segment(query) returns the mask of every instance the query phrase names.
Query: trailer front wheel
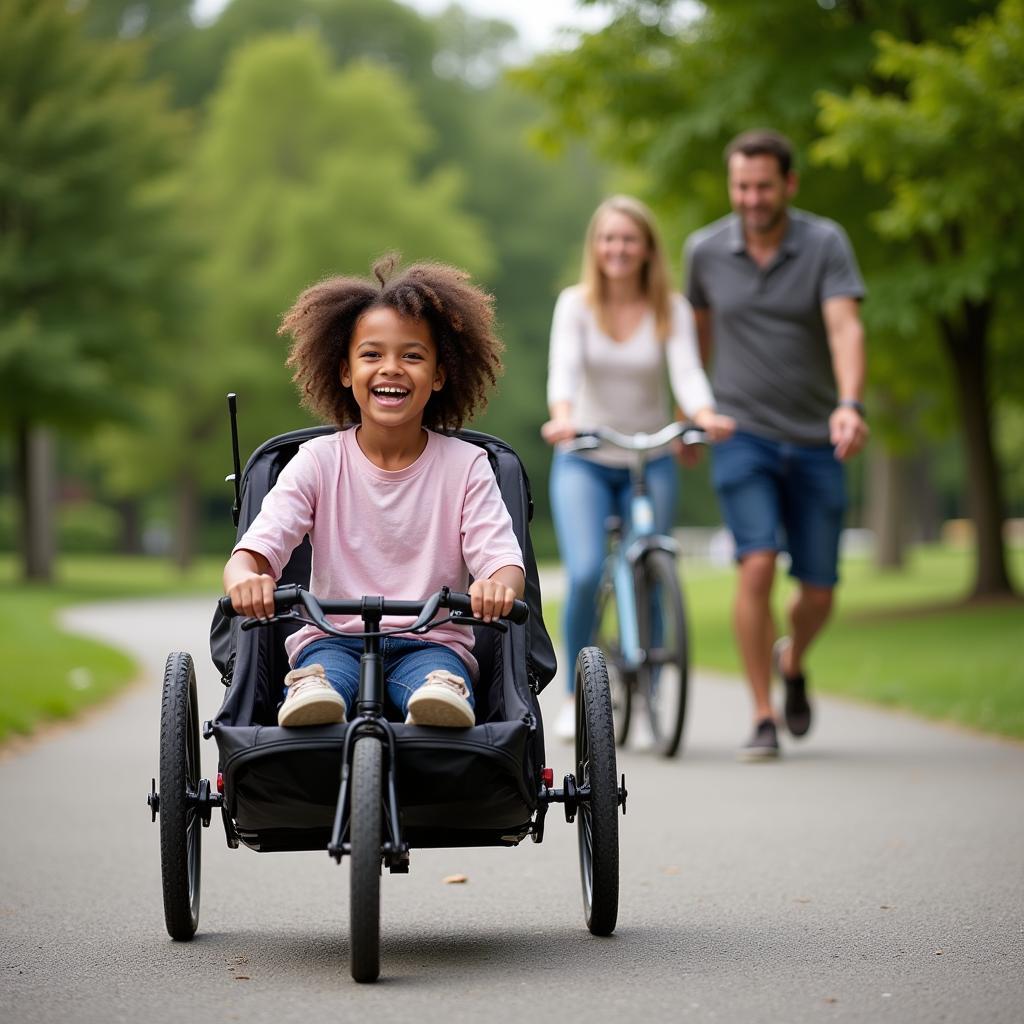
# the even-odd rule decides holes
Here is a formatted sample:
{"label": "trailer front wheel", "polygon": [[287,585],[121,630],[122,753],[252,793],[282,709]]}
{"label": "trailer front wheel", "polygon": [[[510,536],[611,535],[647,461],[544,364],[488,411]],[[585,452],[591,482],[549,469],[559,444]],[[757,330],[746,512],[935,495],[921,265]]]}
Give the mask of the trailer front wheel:
{"label": "trailer front wheel", "polygon": [[191,655],[174,651],[167,659],[163,684],[160,731],[159,800],[161,867],[165,921],[168,932],[173,939],[183,942],[192,939],[198,926],[200,899],[201,851],[201,818],[195,803],[200,779],[199,720],[195,672]]}

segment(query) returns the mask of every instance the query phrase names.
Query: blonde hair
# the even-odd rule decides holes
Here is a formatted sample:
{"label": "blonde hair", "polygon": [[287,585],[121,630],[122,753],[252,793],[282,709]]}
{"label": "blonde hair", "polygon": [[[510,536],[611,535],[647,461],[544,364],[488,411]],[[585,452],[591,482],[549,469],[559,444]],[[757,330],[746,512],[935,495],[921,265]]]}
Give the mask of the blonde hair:
{"label": "blonde hair", "polygon": [[648,256],[641,270],[641,288],[654,313],[656,334],[660,341],[666,341],[671,331],[671,307],[668,265],[652,212],[644,203],[634,197],[619,194],[608,198],[599,205],[590,219],[585,238],[581,275],[584,299],[593,310],[599,326],[610,334],[607,319],[607,283],[598,265],[595,246],[598,224],[605,214],[615,212],[626,215],[640,227],[646,237]]}

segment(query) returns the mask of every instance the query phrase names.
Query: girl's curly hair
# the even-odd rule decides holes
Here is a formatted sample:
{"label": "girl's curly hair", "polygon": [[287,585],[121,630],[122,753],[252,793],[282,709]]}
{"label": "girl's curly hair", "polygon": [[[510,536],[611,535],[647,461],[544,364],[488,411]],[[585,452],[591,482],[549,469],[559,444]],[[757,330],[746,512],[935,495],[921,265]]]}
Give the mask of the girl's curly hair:
{"label": "girl's curly hair", "polygon": [[290,334],[293,340],[287,361],[302,397],[302,404],[318,417],[341,426],[360,421],[360,411],[351,390],[340,383],[341,363],[346,360],[357,320],[370,309],[384,307],[427,324],[437,350],[438,365],[445,369],[445,385],[433,393],[424,408],[423,425],[433,429],[457,429],[485,407],[487,395],[502,371],[503,344],[494,333],[493,297],[469,283],[469,274],[445,264],[423,262],[398,270],[399,257],[392,253],[372,265],[376,280],[352,277],[332,277],[305,290],[284,317],[278,334]]}

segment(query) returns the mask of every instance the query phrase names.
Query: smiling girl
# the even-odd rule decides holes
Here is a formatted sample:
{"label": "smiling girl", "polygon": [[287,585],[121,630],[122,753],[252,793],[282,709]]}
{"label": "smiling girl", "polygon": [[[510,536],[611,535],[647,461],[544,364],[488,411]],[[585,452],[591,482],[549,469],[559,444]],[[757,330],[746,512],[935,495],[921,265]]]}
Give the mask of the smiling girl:
{"label": "smiling girl", "polygon": [[[398,274],[395,256],[374,265],[375,281],[340,276],[306,289],[283,320],[281,331],[294,337],[288,361],[306,408],[344,430],[306,442],[283,470],[252,525],[237,544],[224,570],[224,587],[238,613],[259,619],[272,616],[274,587],[295,546],[308,534],[313,547],[310,591],[326,598],[380,593],[419,599],[445,586],[471,594],[473,615],[488,621],[508,613],[525,588],[522,554],[484,450],[438,431],[458,428],[484,405],[502,367],[491,298],[468,283],[467,274],[440,264],[415,264]],[[479,673],[472,652],[473,632],[453,625],[432,630],[430,642],[406,637],[385,637],[382,648],[388,696],[410,724],[465,727],[474,725],[472,685]],[[288,638],[286,645],[292,669],[284,679],[288,691],[277,718],[282,726],[342,721],[357,696],[362,639],[331,637],[308,625]],[[330,618],[344,632],[363,630],[359,616]],[[412,620],[385,616],[381,629],[410,625]]]}

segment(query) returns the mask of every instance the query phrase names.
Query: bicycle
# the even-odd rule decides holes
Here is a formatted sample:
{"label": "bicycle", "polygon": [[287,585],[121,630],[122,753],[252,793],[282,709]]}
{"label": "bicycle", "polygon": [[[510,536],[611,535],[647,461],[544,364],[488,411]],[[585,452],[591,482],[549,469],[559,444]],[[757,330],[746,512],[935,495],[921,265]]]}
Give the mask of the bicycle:
{"label": "bicycle", "polygon": [[653,507],[645,485],[644,472],[649,453],[678,438],[686,445],[706,443],[704,431],[683,423],[673,423],[653,434],[625,435],[606,427],[580,431],[569,450],[588,450],[606,443],[634,454],[630,467],[631,489],[628,524],[615,515],[606,522],[609,545],[598,593],[594,644],[605,653],[611,686],[616,743],[621,746],[626,743],[632,719],[634,700],[640,699],[646,707],[656,752],[667,759],[676,755],[681,744],[687,703],[689,653],[684,599],[679,578],[679,547],[674,538],[655,532]]}

